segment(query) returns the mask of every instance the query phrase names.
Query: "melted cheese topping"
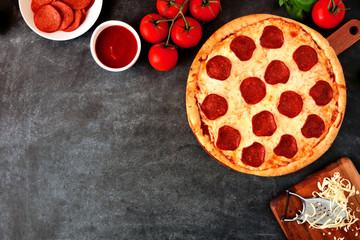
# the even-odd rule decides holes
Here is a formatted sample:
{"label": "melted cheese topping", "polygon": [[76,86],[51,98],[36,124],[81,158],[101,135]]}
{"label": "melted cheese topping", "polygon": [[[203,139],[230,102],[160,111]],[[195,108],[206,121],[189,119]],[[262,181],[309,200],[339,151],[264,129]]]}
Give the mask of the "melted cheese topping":
{"label": "melted cheese topping", "polygon": [[[200,109],[200,115],[202,122],[208,126],[210,139],[215,144],[218,137],[218,131],[223,125],[228,125],[239,130],[242,138],[239,147],[233,151],[221,151],[224,155],[234,163],[248,169],[263,170],[287,165],[291,162],[311,155],[313,150],[325,137],[331,125],[337,117],[337,100],[339,96],[338,87],[334,79],[331,65],[323,50],[319,48],[309,33],[298,25],[275,18],[270,18],[248,26],[244,27],[234,34],[230,35],[214,47],[205,61],[202,61],[197,82],[198,87],[196,94],[197,101],[200,106],[207,95],[214,93],[224,97],[228,103],[228,110],[225,115],[214,120],[208,120]],[[258,103],[254,105],[248,105],[242,97],[239,89],[242,81],[249,77],[258,77],[266,84],[266,96]],[[277,107],[281,93],[289,90],[297,92],[303,98],[303,108],[299,115],[291,119],[279,113]],[[270,111],[274,116],[277,128],[274,134],[268,137],[259,137],[254,134],[252,128],[252,116],[264,110]],[[232,63],[231,73],[228,79],[221,81],[210,78],[206,72],[206,62],[216,55],[226,56]],[[290,70],[290,77],[287,83],[271,85],[266,83],[264,79],[264,73],[269,63],[274,60],[282,60]],[[293,52],[302,45],[309,45],[317,51],[318,61],[309,71],[303,72],[299,70],[297,65],[293,59]],[[255,42],[256,46],[251,59],[247,61],[240,61],[230,49],[231,40],[240,35],[248,36]],[[260,142],[265,148],[266,153],[264,163],[257,168],[246,165],[241,160],[242,149],[249,146],[255,142]],[[279,49],[265,49],[260,44],[260,40],[264,27],[272,24],[282,30],[284,37],[284,45]],[[309,114],[317,114],[325,121],[325,130],[320,138],[305,138],[300,131]],[[318,106],[309,94],[310,89],[320,80],[328,81],[333,90],[333,99],[325,106]],[[282,135],[290,134],[297,140],[298,153],[291,159],[275,155],[273,150],[278,144]]]}

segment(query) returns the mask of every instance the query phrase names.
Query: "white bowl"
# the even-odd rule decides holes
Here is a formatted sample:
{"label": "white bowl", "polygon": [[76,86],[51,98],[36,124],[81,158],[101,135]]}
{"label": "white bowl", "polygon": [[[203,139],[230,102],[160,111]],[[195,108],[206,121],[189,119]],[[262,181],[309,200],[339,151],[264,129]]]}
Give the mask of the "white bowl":
{"label": "white bowl", "polygon": [[[91,38],[90,43],[90,47],[91,53],[95,61],[99,66],[108,71],[117,72],[123,71],[130,68],[132,66],[133,66],[138,59],[141,51],[141,42],[140,38],[138,34],[133,27],[126,23],[121,21],[115,20],[111,20],[103,23],[98,26],[94,31]],[[105,65],[101,62],[97,56],[95,48],[96,41],[99,34],[105,29],[111,26],[120,26],[124,27],[130,31],[134,36],[137,42],[137,46],[138,46],[136,54],[133,60],[127,65],[123,67],[119,68],[112,68]]]}
{"label": "white bowl", "polygon": [[69,40],[78,37],[83,34],[91,28],[96,21],[101,11],[103,3],[103,0],[95,0],[95,1],[91,8],[87,11],[87,15],[84,22],[75,30],[71,32],[58,31],[50,33],[43,32],[39,30],[36,26],[34,22],[34,14],[31,8],[31,4],[32,0],[19,0],[19,5],[21,13],[23,18],[27,24],[34,32],[43,37],[52,40],[60,41]]}

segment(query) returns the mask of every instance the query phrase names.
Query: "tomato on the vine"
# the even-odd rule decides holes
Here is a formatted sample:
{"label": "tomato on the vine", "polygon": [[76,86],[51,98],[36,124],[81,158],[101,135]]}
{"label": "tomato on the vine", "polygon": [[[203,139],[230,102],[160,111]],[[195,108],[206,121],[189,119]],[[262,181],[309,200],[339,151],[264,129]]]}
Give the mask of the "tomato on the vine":
{"label": "tomato on the vine", "polygon": [[217,16],[219,12],[221,7],[220,2],[220,0],[190,0],[189,3],[189,10],[192,16],[198,20],[200,21],[207,22],[211,21]]}
{"label": "tomato on the vine", "polygon": [[[157,0],[156,6],[158,11],[161,16],[168,18],[173,18],[179,13],[181,6],[182,5],[183,5],[186,0]],[[186,12],[188,7],[188,3],[183,7],[182,12],[184,15]]]}
{"label": "tomato on the vine", "polygon": [[327,29],[333,28],[337,26],[344,18],[345,14],[345,7],[341,0],[318,0],[320,1],[316,2],[312,10],[312,18],[315,24],[322,28]]}
{"label": "tomato on the vine", "polygon": [[163,41],[167,36],[169,32],[169,26],[168,22],[164,21],[159,22],[157,21],[162,19],[164,18],[157,14],[152,13],[154,14],[149,14],[147,15],[141,20],[140,25],[140,33],[141,35],[144,39],[145,40],[150,43],[157,43]]}
{"label": "tomato on the vine", "polygon": [[166,45],[163,43],[157,43],[151,47],[148,56],[148,58],[151,65],[153,67],[157,70],[162,71],[167,71],[173,68],[177,63],[178,58],[178,54],[177,50],[174,46],[170,44]]}
{"label": "tomato on the vine", "polygon": [[171,38],[173,42],[177,45],[181,47],[186,48],[194,47],[201,39],[202,33],[202,29],[200,23],[194,19],[190,17],[185,17],[186,21],[186,23],[185,23],[183,18],[178,19],[174,24],[171,30]]}

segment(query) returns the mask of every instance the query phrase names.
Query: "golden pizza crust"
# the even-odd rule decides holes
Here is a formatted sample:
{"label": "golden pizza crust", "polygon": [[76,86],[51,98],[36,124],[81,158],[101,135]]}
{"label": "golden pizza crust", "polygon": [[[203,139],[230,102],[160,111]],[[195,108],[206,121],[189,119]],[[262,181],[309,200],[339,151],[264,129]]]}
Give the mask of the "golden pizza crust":
{"label": "golden pizza crust", "polygon": [[[287,174],[298,170],[308,165],[317,159],[330,147],[338,132],[344,116],[346,103],[346,91],[344,78],[342,68],[333,49],[325,38],[317,32],[307,26],[290,19],[267,14],[257,14],[238,18],[228,23],[215,32],[206,42],[202,47],[196,56],[193,62],[189,73],[187,86],[186,99],[186,104],[189,124],[196,137],[205,150],[215,159],[224,165],[237,171],[262,176],[275,176]],[[222,41],[229,36],[237,32],[242,28],[254,23],[271,18],[284,20],[284,21],[296,24],[309,33],[315,42],[324,52],[329,61],[333,71],[338,88],[339,94],[337,102],[338,106],[337,109],[338,113],[335,120],[333,120],[331,126],[327,126],[328,132],[322,140],[312,149],[300,159],[293,161],[283,166],[274,166],[270,168],[260,170],[254,167],[246,168],[236,163],[223,154],[222,150],[218,149],[210,139],[209,135],[204,135],[201,126],[201,119],[197,100],[196,96],[198,75],[200,71],[202,61],[206,61],[210,52]],[[305,151],[300,148],[299,151]]]}

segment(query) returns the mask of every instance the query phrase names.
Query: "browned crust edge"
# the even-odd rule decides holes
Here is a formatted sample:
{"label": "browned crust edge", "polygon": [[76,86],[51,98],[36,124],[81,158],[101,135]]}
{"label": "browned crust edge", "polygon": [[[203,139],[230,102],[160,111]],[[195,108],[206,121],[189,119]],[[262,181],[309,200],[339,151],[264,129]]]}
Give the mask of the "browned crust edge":
{"label": "browned crust edge", "polygon": [[[205,43],[201,48],[195,58],[190,69],[188,77],[186,95],[186,106],[189,124],[194,134],[203,148],[215,159],[222,164],[234,170],[245,173],[261,176],[278,176],[288,174],[296,171],[310,164],[316,160],[327,151],[336,137],[342,122],[345,113],[346,101],[346,94],[345,81],[342,68],[335,52],[326,39],[316,31],[305,25],[291,19],[268,14],[255,14],[238,18],[226,24],[216,31]],[[331,63],[335,76],[336,81],[338,85],[343,85],[343,87],[339,87],[338,112],[337,118],[329,128],[329,131],[324,140],[317,145],[312,155],[307,158],[290,163],[285,166],[263,170],[249,170],[233,163],[222,154],[220,150],[216,148],[210,140],[208,136],[202,133],[200,115],[195,96],[195,92],[197,79],[197,75],[200,69],[200,58],[205,59],[207,55],[217,43],[229,35],[239,30],[243,27],[268,18],[280,18],[286,21],[295,23],[299,25],[309,33],[315,41],[324,51]]]}

